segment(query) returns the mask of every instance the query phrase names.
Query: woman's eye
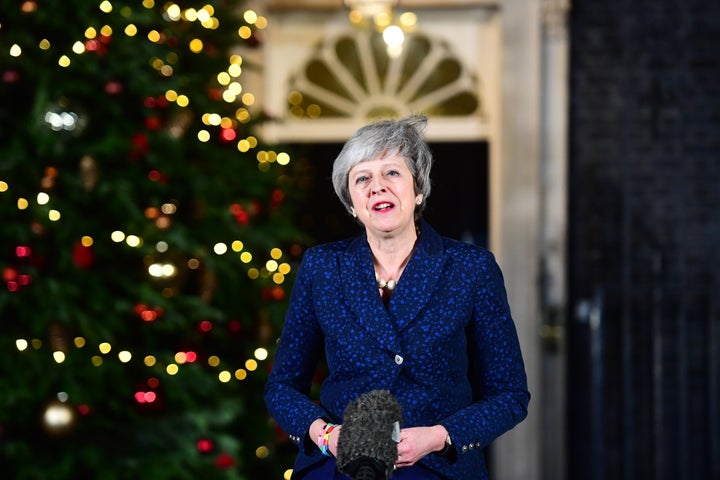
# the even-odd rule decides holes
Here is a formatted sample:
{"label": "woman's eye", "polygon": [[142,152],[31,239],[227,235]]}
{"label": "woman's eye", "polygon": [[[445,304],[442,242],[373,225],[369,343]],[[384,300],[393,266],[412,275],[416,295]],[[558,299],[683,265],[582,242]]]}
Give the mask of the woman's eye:
{"label": "woman's eye", "polygon": [[387,174],[389,176],[395,176],[399,175],[399,172],[396,170],[390,170],[392,171],[388,171]]}
{"label": "woman's eye", "polygon": [[368,177],[366,176],[359,176],[358,178],[357,176],[355,183],[357,184],[362,183],[366,181],[367,181]]}

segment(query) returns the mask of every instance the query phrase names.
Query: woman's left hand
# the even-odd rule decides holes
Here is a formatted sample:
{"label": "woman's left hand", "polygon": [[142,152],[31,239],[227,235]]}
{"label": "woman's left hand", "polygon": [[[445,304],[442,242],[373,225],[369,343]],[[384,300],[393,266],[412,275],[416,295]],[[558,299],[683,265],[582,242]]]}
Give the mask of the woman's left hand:
{"label": "woman's left hand", "polygon": [[429,454],[443,449],[448,434],[446,429],[439,425],[429,427],[412,427],[401,430],[400,441],[398,445],[398,459],[396,465],[398,468],[411,466],[419,460]]}

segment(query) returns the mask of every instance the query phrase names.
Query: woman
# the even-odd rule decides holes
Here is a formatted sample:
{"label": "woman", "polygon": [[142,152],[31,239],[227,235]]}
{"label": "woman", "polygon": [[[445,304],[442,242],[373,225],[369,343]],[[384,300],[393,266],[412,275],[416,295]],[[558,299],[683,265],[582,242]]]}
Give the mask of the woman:
{"label": "woman", "polygon": [[[358,396],[372,390],[389,390],[402,407],[402,427],[394,479],[488,479],[482,449],[526,417],[529,398],[523,361],[500,270],[491,253],[482,248],[440,236],[420,217],[430,193],[431,154],[422,136],[427,119],[416,115],[397,120],[385,120],[362,127],[350,138],[333,164],[332,182],[340,201],[365,229],[359,237],[307,249],[299,269],[273,367],[265,389],[265,401],[271,414],[299,448],[293,479],[347,479],[336,468],[334,460],[345,407]],[[319,403],[308,398],[313,375],[323,352],[329,373],[321,388]]]}

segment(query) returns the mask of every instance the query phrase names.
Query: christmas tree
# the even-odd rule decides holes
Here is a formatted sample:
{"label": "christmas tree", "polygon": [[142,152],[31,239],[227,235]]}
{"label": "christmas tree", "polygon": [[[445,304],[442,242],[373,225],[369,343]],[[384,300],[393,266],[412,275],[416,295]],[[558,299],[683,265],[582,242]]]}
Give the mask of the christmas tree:
{"label": "christmas tree", "polygon": [[294,225],[292,207],[302,195],[289,153],[265,143],[253,133],[263,117],[253,109],[255,97],[243,88],[243,74],[251,67],[252,49],[261,42],[266,19],[235,1],[184,2],[64,0],[60,2],[3,1],[0,13],[0,265],[3,277],[0,295],[0,457],[3,479],[141,479],[284,478],[292,457],[266,414],[262,393],[295,267],[307,241]]}

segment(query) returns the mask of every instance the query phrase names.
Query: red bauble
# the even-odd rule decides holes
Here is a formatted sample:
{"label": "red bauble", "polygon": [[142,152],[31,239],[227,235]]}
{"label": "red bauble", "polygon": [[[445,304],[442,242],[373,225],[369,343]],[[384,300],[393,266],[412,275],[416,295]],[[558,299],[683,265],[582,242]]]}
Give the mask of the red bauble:
{"label": "red bauble", "polygon": [[81,244],[83,243],[77,241],[74,246],[72,256],[72,260],[75,266],[82,269],[87,269],[91,267],[94,263],[95,257],[94,253],[91,247],[87,247]]}
{"label": "red bauble", "polygon": [[196,445],[199,452],[205,454],[213,451],[215,447],[214,448],[214,443],[209,439],[199,439]]}
{"label": "red bauble", "polygon": [[2,79],[3,83],[15,83],[19,81],[21,77],[20,76],[19,72],[15,70],[5,70],[2,75]]}
{"label": "red bauble", "polygon": [[132,137],[131,142],[130,158],[133,160],[137,160],[141,158],[149,151],[150,147],[150,143],[147,135],[142,132],[138,132]]}
{"label": "red bauble", "polygon": [[105,92],[110,95],[115,95],[119,94],[123,91],[123,87],[122,83],[115,81],[110,81],[106,83],[105,88]]}
{"label": "red bauble", "polygon": [[215,461],[215,466],[218,468],[230,468],[235,465],[235,461],[233,457],[227,453],[223,452],[224,453],[219,454]]}
{"label": "red bauble", "polygon": [[153,131],[158,130],[161,126],[162,124],[159,118],[154,116],[153,116],[146,118],[145,123],[146,128],[149,130]]}

